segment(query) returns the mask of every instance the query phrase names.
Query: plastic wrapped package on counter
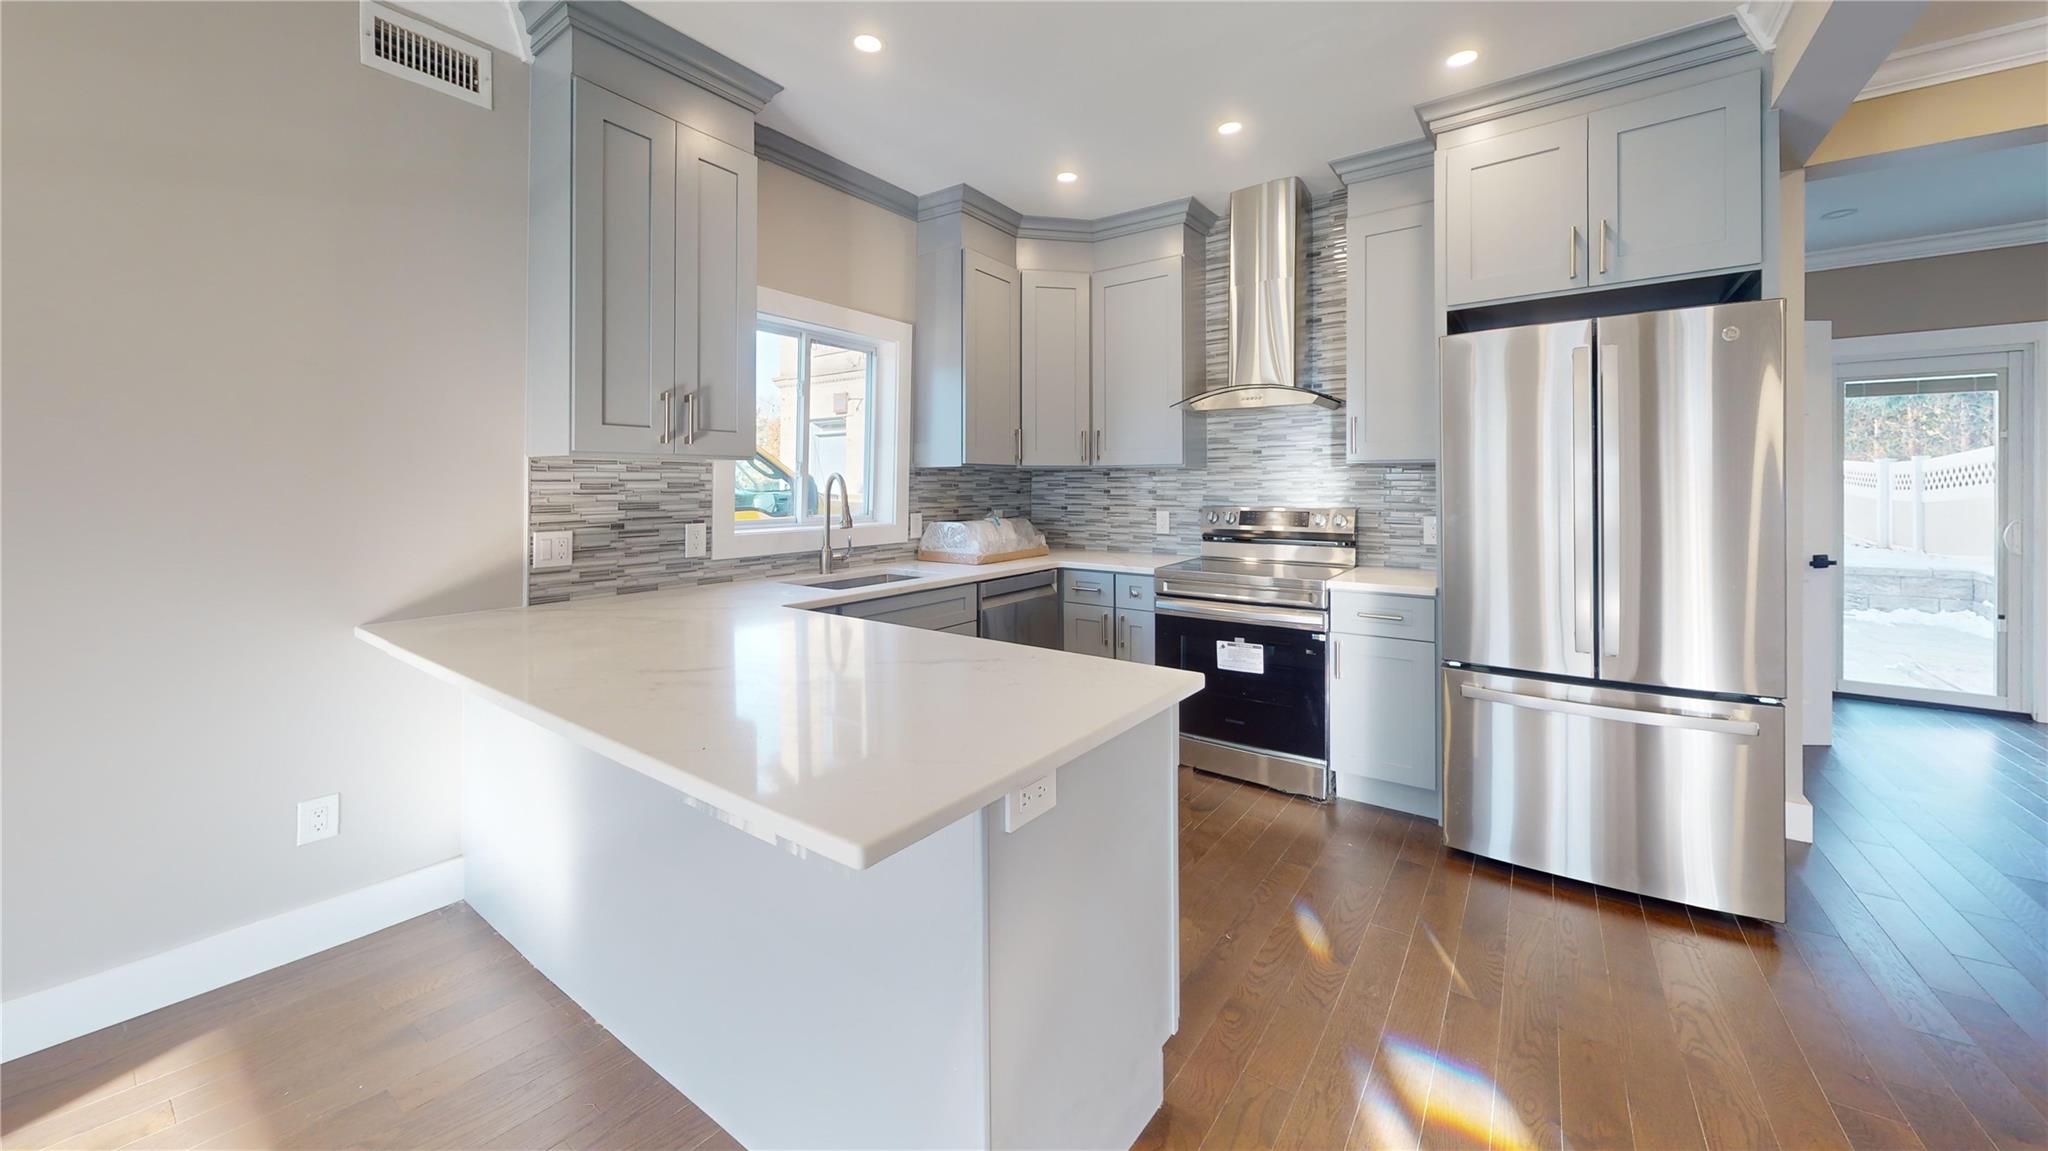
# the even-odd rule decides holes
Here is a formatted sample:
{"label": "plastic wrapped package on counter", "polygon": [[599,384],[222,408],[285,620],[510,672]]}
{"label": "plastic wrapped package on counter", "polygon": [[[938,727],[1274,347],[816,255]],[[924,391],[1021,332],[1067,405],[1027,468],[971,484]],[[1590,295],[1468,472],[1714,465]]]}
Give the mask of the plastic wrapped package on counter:
{"label": "plastic wrapped package on counter", "polygon": [[1049,554],[1045,538],[1028,519],[1003,517],[993,514],[985,518],[968,521],[938,521],[926,525],[917,550],[920,559],[954,563],[983,564]]}

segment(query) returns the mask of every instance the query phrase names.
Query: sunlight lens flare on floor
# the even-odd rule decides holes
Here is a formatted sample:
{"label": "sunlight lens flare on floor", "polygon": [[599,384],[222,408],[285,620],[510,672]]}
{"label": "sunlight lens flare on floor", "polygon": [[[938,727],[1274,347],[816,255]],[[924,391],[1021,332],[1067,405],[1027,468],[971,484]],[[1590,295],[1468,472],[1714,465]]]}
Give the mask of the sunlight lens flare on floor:
{"label": "sunlight lens flare on floor", "polygon": [[1333,954],[1328,934],[1319,917],[1305,899],[1297,899],[1293,906],[1293,915],[1297,931],[1309,953],[1321,963],[1329,963]]}
{"label": "sunlight lens flare on floor", "polygon": [[1369,1084],[1370,1063],[1354,1052],[1347,1059],[1362,1097],[1358,1122],[1365,1125],[1366,1147],[1417,1146],[1416,1130],[1450,1130],[1476,1143],[1505,1151],[1533,1151],[1534,1141],[1512,1106],[1486,1074],[1471,1066],[1401,1038],[1389,1038],[1380,1046],[1384,1073]]}

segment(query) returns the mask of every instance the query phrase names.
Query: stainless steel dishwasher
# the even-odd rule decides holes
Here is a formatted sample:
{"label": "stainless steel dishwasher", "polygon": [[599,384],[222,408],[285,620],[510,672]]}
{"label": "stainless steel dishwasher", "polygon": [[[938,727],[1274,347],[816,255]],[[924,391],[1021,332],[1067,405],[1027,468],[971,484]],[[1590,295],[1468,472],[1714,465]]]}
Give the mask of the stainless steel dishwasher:
{"label": "stainless steel dishwasher", "polygon": [[1055,573],[1049,570],[991,580],[980,584],[979,634],[982,638],[1054,649],[1062,648],[1060,606]]}

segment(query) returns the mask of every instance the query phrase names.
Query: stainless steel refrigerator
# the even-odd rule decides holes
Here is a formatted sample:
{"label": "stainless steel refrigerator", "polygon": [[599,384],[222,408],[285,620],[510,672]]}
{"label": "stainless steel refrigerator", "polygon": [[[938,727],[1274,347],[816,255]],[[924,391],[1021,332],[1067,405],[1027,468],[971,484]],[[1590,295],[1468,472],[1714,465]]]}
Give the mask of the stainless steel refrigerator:
{"label": "stainless steel refrigerator", "polygon": [[1522,866],[1678,902],[1772,920],[1783,920],[1785,783],[1784,324],[1782,302],[1770,300],[1446,336],[1442,343],[1441,613],[1445,838],[1450,846]]}

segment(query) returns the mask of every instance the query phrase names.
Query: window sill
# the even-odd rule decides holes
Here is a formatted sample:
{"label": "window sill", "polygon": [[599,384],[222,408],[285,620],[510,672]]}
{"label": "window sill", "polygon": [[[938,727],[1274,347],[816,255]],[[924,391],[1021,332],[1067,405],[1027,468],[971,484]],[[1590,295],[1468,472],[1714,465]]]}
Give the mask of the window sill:
{"label": "window sill", "polygon": [[[733,526],[721,539],[723,558],[786,554],[818,550],[823,546],[824,532],[821,526],[782,527],[743,529]],[[852,529],[833,529],[833,542],[836,547],[848,541],[856,547],[908,542],[906,525],[892,522],[855,523]]]}

